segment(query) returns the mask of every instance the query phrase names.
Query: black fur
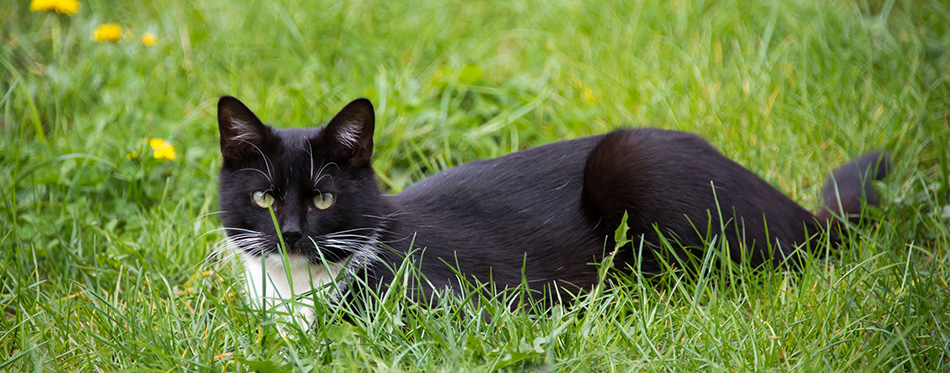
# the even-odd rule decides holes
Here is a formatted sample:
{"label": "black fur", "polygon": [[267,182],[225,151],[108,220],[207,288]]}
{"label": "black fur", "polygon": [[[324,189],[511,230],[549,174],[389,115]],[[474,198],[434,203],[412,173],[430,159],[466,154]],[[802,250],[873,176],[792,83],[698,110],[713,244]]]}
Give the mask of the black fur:
{"label": "black fur", "polygon": [[[866,155],[836,172],[832,191],[826,190],[826,207],[817,218],[745,168],[723,156],[700,137],[687,133],[654,129],[619,130],[608,134],[555,143],[488,160],[474,161],[430,177],[393,196],[381,194],[370,161],[374,123],[372,105],[363,98],[348,104],[326,127],[278,130],[262,124],[238,99],[222,96],[218,108],[223,164],[220,177],[221,216],[230,237],[246,230],[262,232],[268,244],[241,248],[253,254],[277,252],[278,239],[269,211],[256,206],[250,197],[256,191],[271,191],[275,197],[274,212],[290,252],[306,255],[316,265],[323,258],[334,262],[362,253],[349,275],[364,274],[374,283],[386,285],[394,274],[385,268],[398,266],[409,252],[435,289],[457,285],[456,271],[503,288],[517,286],[524,278],[533,289],[586,289],[597,281],[595,263],[602,260],[625,211],[629,216],[630,237],[654,246],[659,240],[657,232],[687,248],[701,247],[710,234],[724,234],[735,260],[745,257],[753,264],[779,264],[795,258],[797,248],[825,229],[834,216],[859,215],[862,200],[877,203],[869,183],[887,174],[887,157],[879,153]],[[335,192],[336,204],[325,210],[314,209],[309,201],[319,192]],[[615,265],[621,269],[636,263],[636,251],[628,246],[617,255]],[[331,245],[326,235],[341,231],[354,232],[353,245]],[[668,253],[649,251],[641,258],[644,271],[658,271],[657,258]],[[830,232],[835,243],[839,240],[837,233]]]}

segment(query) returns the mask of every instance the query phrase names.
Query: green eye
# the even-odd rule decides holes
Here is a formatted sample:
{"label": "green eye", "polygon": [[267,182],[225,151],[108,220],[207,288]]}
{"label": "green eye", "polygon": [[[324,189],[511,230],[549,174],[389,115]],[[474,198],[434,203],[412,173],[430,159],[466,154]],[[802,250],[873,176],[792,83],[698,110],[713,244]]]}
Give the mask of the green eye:
{"label": "green eye", "polygon": [[335,201],[335,197],[333,193],[327,192],[319,193],[313,198],[313,204],[317,209],[324,210],[330,207]]}
{"label": "green eye", "polygon": [[255,191],[252,195],[253,200],[259,207],[263,208],[267,208],[273,205],[274,199],[273,195],[269,192],[263,191]]}

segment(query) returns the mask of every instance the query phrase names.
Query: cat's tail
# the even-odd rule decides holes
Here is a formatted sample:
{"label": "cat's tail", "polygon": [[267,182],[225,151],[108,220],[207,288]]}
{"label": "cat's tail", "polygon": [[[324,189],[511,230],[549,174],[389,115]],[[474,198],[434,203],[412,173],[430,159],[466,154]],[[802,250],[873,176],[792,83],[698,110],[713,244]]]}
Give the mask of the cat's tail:
{"label": "cat's tail", "polygon": [[862,214],[862,205],[877,206],[879,202],[879,197],[871,186],[874,181],[883,179],[890,172],[891,164],[889,154],[882,152],[876,151],[864,155],[853,160],[835,170],[826,182],[823,192],[823,205],[816,215],[819,220],[828,224],[837,225],[845,220],[855,224],[860,223]]}

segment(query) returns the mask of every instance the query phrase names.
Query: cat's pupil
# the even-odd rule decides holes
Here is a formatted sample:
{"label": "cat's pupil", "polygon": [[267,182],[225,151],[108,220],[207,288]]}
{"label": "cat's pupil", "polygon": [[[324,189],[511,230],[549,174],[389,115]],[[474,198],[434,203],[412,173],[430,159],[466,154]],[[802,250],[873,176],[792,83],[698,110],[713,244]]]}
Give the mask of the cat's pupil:
{"label": "cat's pupil", "polygon": [[313,199],[313,204],[317,209],[324,210],[330,207],[335,201],[335,197],[333,193],[327,192],[321,193],[319,191]]}
{"label": "cat's pupil", "polygon": [[252,194],[252,198],[256,205],[262,208],[267,208],[272,206],[274,199],[273,195],[269,192],[265,191],[256,191]]}

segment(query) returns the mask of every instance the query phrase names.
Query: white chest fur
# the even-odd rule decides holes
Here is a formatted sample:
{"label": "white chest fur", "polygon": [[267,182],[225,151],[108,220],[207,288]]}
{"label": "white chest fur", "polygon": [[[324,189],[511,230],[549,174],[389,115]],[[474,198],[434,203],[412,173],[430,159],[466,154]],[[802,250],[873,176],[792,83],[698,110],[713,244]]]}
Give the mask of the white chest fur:
{"label": "white chest fur", "polygon": [[332,262],[327,266],[311,263],[304,257],[297,255],[289,255],[285,257],[277,255],[258,256],[243,254],[242,259],[245,268],[246,294],[250,303],[257,308],[274,311],[279,315],[303,316],[303,320],[298,320],[308,324],[313,318],[314,300],[325,300],[333,294],[336,286],[335,280],[342,268],[334,267]]}

